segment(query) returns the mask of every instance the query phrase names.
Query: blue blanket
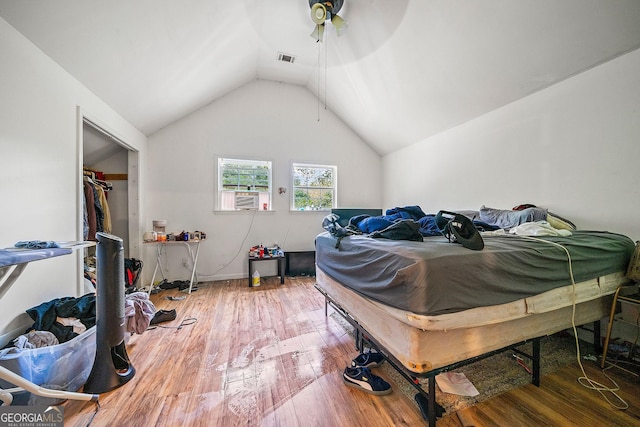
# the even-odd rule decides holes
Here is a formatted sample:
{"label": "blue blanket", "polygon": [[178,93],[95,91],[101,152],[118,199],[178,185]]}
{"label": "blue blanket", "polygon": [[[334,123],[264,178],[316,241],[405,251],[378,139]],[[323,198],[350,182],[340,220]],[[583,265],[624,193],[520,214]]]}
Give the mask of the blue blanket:
{"label": "blue blanket", "polygon": [[[404,207],[397,207],[387,210],[383,216],[370,216],[365,214],[352,217],[349,222],[349,225],[356,228],[365,234],[373,233],[387,228],[396,222],[402,220],[411,220],[416,221],[419,225],[419,230],[420,234],[426,237],[431,236],[440,236],[441,234],[435,224],[435,214],[425,214],[419,206],[408,206]],[[474,225],[481,231],[486,231],[495,230],[499,228],[479,220],[473,220]]]}

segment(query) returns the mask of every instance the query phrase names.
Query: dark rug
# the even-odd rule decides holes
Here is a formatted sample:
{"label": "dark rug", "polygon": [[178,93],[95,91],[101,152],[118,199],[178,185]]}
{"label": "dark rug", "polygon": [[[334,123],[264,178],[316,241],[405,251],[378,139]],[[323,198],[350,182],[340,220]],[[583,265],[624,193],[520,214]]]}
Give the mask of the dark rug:
{"label": "dark rug", "polygon": [[[447,414],[451,414],[459,410],[469,407],[502,393],[525,385],[531,382],[531,375],[519,364],[513,356],[514,352],[507,350],[484,359],[451,371],[463,373],[478,391],[479,395],[471,397],[455,395],[443,392],[436,385],[436,401],[445,408]],[[557,334],[541,338],[541,377],[544,382],[544,376],[560,369],[577,360],[576,343],[575,338],[567,332],[561,332]],[[413,402],[417,390],[389,364],[385,363],[371,372],[393,383],[396,390],[404,394]],[[354,336],[353,327],[334,311],[330,317],[344,329],[347,334]],[[581,357],[593,355],[593,345],[579,340]],[[527,343],[518,348],[526,353],[531,354],[531,344]],[[426,379],[420,379],[421,386],[426,392],[428,387]],[[532,366],[531,361],[525,358],[523,361],[528,367]],[[358,353],[354,349],[354,358]]]}

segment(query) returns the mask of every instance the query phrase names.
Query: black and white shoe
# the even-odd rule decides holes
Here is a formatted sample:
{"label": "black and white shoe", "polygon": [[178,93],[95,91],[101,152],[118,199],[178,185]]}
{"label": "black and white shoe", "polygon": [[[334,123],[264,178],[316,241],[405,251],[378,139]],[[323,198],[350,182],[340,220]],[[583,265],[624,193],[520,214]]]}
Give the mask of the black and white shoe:
{"label": "black and white shoe", "polygon": [[381,354],[377,352],[370,351],[362,353],[352,360],[351,365],[352,367],[356,367],[361,366],[359,367],[374,368],[380,366],[384,362],[384,358]]}
{"label": "black and white shoe", "polygon": [[343,376],[343,381],[347,386],[375,395],[385,395],[392,392],[391,386],[383,379],[371,373],[369,369],[365,367],[346,367]]}

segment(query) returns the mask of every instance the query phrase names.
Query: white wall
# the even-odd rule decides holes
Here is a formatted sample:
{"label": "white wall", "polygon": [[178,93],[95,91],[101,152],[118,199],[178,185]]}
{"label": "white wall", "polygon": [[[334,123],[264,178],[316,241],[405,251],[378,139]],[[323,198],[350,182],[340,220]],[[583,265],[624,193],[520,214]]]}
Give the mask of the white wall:
{"label": "white wall", "polygon": [[[2,161],[0,169],[0,247],[9,247],[21,240],[77,240],[79,227],[79,199],[78,194],[80,182],[79,157],[81,153],[78,143],[81,134],[78,130],[77,109],[79,107],[132,146],[143,152],[146,144],[146,138],[4,21],[0,18],[0,94],[0,150]],[[0,301],[0,336],[19,327],[24,318],[24,310],[57,297],[76,295],[79,271],[77,256],[66,256],[33,263],[27,266],[22,275]]]}
{"label": "white wall", "polygon": [[[202,244],[198,269],[200,276],[210,279],[247,277],[247,252],[252,245],[277,243],[289,251],[314,250],[314,237],[323,230],[320,224],[327,212],[290,212],[289,198],[291,194],[289,169],[293,161],[338,165],[338,203],[340,207],[381,207],[381,158],[329,111],[322,110],[319,122],[317,98],[302,87],[266,81],[254,81],[149,137],[148,211],[151,219],[167,219],[167,232],[200,230],[207,232],[208,240]],[[273,194],[273,212],[214,212],[215,180],[217,157],[235,157],[273,161],[273,188],[287,187],[286,195]],[[185,253],[182,248],[169,248],[177,253],[167,257],[179,259],[177,267],[169,265],[169,280],[184,279],[189,273],[181,264]],[[147,246],[145,261],[147,282],[153,269],[155,249]],[[270,263],[260,263],[260,274],[272,274]],[[147,229],[153,228],[150,220]]]}
{"label": "white wall", "polygon": [[640,222],[638,218],[640,197],[640,49],[630,53],[464,124],[383,157],[384,207],[418,204],[428,213],[434,213],[441,209],[478,209],[482,205],[505,209],[524,203],[535,204],[572,220],[581,229],[605,230],[625,234],[635,240],[640,239]]}

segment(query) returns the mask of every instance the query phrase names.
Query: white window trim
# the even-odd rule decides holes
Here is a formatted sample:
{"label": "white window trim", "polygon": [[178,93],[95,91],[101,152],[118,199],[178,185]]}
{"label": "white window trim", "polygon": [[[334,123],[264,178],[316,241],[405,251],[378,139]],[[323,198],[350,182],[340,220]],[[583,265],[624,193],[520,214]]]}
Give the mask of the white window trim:
{"label": "white window trim", "polygon": [[337,208],[338,192],[338,165],[302,162],[291,162],[289,171],[290,175],[290,183],[291,191],[289,203],[291,212],[327,212],[331,209],[305,210],[295,209],[295,179],[293,171],[295,167],[299,166],[306,167],[313,167],[333,169],[333,175],[334,179],[333,186],[333,193],[332,208]]}
{"label": "white window trim", "polygon": [[[216,156],[215,185],[215,200],[214,213],[232,213],[237,214],[263,212],[273,212],[273,172],[274,164],[273,160],[260,158],[249,158],[242,156]],[[224,160],[235,160],[249,162],[260,162],[269,164],[268,175],[268,194],[269,202],[268,209],[264,210],[260,208],[256,210],[240,209],[242,210],[230,209],[222,209],[222,192],[221,165]]]}

